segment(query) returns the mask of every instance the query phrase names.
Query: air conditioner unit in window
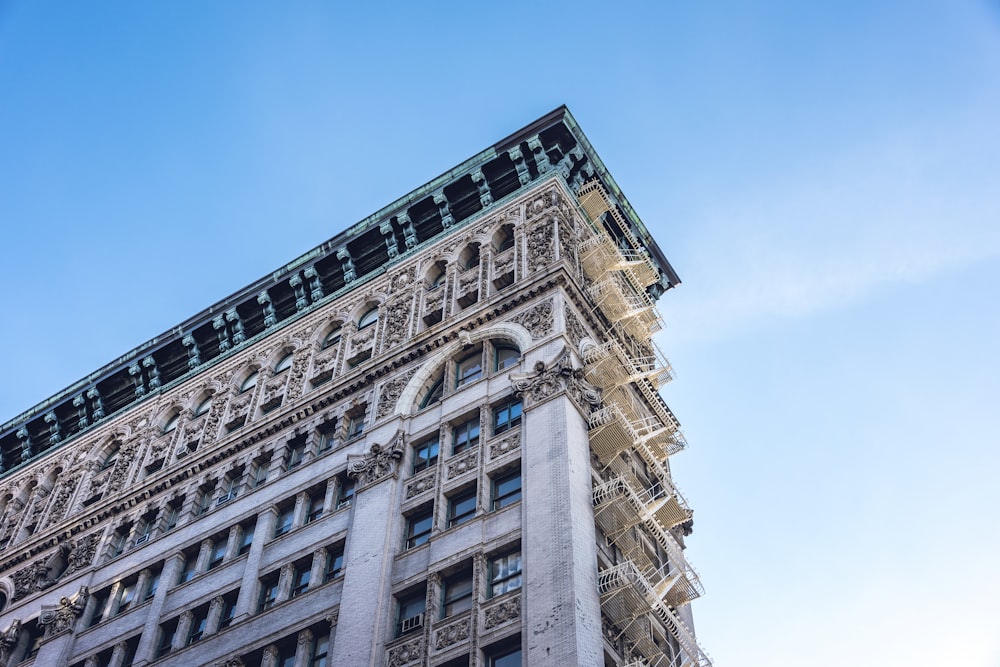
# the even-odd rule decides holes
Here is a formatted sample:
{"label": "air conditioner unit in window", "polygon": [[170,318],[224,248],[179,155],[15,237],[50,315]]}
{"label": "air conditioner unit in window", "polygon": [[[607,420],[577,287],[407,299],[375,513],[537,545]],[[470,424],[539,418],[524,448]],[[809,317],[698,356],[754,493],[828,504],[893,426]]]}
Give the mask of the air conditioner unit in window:
{"label": "air conditioner unit in window", "polygon": [[144,543],[149,540],[151,534],[146,534],[140,535],[135,539],[134,543],[135,547]]}
{"label": "air conditioner unit in window", "polygon": [[414,616],[404,619],[400,623],[400,633],[404,634],[422,627],[425,614],[421,613]]}
{"label": "air conditioner unit in window", "polygon": [[235,498],[237,494],[234,492],[221,496],[217,501],[217,506],[221,505]]}

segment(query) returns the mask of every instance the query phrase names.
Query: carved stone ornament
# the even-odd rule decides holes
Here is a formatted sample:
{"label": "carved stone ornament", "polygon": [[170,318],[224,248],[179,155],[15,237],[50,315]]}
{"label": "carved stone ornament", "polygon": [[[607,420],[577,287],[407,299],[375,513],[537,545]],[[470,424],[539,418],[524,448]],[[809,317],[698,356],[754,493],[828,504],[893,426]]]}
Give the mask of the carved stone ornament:
{"label": "carved stone ornament", "polygon": [[587,416],[600,404],[601,396],[600,389],[584,380],[582,369],[574,368],[573,359],[565,348],[555,361],[546,364],[540,361],[536,363],[532,373],[522,374],[511,374],[512,384],[515,394],[523,397],[526,408],[563,392],[567,393],[581,411]]}
{"label": "carved stone ornament", "polygon": [[51,502],[51,507],[46,521],[46,525],[57,523],[63,519],[68,509],[69,504],[80,478],[80,475],[73,475],[61,481],[59,486]]}
{"label": "carved stone ornament", "polygon": [[434,646],[435,650],[441,650],[468,639],[470,635],[471,622],[466,618],[453,623],[435,631]]}
{"label": "carved stone ornament", "polygon": [[406,338],[409,333],[411,302],[411,298],[405,298],[395,302],[387,308],[383,349],[388,349],[402,343]]}
{"label": "carved stone ornament", "polygon": [[448,478],[453,478],[473,470],[478,470],[478,461],[479,453],[477,448],[466,453],[466,456],[456,457],[448,462],[447,473]]}
{"label": "carved stone ornament", "polygon": [[0,667],[6,667],[7,663],[16,647],[21,633],[21,621],[18,619],[14,619],[9,627],[0,634]]}
{"label": "carved stone ornament", "polygon": [[516,450],[520,448],[521,442],[519,433],[515,433],[507,437],[490,442],[489,446],[491,459],[499,457]]}
{"label": "carved stone ornament", "polygon": [[414,281],[415,267],[411,267],[394,276],[391,281],[391,291],[395,293],[400,291],[412,284]]}
{"label": "carved stone ornament", "polygon": [[535,224],[528,232],[526,237],[527,245],[527,257],[530,272],[534,272],[542,269],[554,260],[554,240],[553,223],[547,219]]}
{"label": "carved stone ornament", "polygon": [[423,638],[420,636],[416,638],[389,649],[387,660],[387,667],[401,667],[415,662],[422,661],[424,653]]}
{"label": "carved stone ornament", "polygon": [[67,631],[72,631],[72,627],[75,621],[84,611],[89,595],[87,587],[81,587],[79,591],[71,597],[62,597],[56,606],[43,605],[39,616],[38,625],[44,627],[44,637],[48,638]]}
{"label": "carved stone ornament", "polygon": [[414,369],[385,383],[382,387],[380,394],[380,398],[376,412],[376,420],[391,414],[394,410],[401,394],[415,371]]}
{"label": "carved stone ornament", "polygon": [[301,394],[303,390],[306,372],[308,368],[309,359],[307,354],[300,354],[295,357],[291,368],[289,372],[289,378],[286,396],[289,401],[297,399]]}
{"label": "carved stone ornament", "polygon": [[410,499],[434,488],[436,479],[436,469],[432,468],[419,476],[411,479],[407,481],[405,489],[405,495],[406,499]]}
{"label": "carved stone ornament", "polygon": [[586,330],[571,308],[567,305],[565,308],[565,316],[566,330],[570,339],[573,343],[575,349],[579,350],[580,342],[588,336]]}
{"label": "carved stone ornament", "polygon": [[548,334],[552,330],[554,322],[553,309],[553,301],[550,299],[537,304],[531,308],[513,317],[511,321],[522,325],[530,332],[533,338],[540,338]]}
{"label": "carved stone ornament", "polygon": [[64,575],[68,575],[85,568],[91,565],[100,540],[100,536],[99,532],[94,532],[76,541],[68,556],[68,564]]}
{"label": "carved stone ornament", "polygon": [[215,663],[215,667],[245,667],[245,664],[241,656],[237,656],[235,657],[231,657],[224,660],[219,661]]}
{"label": "carved stone ornament", "polygon": [[485,609],[484,616],[484,626],[487,630],[506,622],[520,617],[520,596],[516,596],[498,603]]}
{"label": "carved stone ornament", "polygon": [[348,474],[357,479],[359,486],[368,486],[396,473],[397,464],[403,457],[405,450],[404,434],[400,429],[394,437],[389,445],[383,447],[376,443],[371,446],[368,454],[348,455]]}

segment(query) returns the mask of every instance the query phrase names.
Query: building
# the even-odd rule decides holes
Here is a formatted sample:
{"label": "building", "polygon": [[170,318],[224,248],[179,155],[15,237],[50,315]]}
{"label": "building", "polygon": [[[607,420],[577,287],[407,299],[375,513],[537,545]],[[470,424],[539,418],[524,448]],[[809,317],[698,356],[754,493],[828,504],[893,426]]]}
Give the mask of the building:
{"label": "building", "polygon": [[283,667],[445,665],[709,665],[693,634],[689,603],[702,589],[682,550],[692,515],[671,479],[668,458],[685,446],[676,421],[656,390],[671,372],[650,338],[659,322],[653,301],[679,280],[566,109],[557,109],[269,275],[136,349],[4,425],[0,431],[0,665],[99,667],[206,665]]}

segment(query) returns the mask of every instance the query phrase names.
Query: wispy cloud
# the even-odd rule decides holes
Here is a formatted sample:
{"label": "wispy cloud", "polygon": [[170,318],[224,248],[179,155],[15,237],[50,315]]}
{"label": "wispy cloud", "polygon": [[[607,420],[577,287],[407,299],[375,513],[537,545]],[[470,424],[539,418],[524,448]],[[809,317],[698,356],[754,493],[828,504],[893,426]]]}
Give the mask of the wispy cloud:
{"label": "wispy cloud", "polygon": [[944,142],[932,131],[897,136],[877,147],[832,158],[803,174],[791,174],[763,188],[705,212],[701,220],[690,222],[697,231],[690,241],[695,255],[685,260],[685,285],[663,302],[675,341],[691,338],[727,338],[772,319],[802,317],[859,302],[891,286],[924,283],[943,273],[1000,257],[1000,177],[995,166],[1000,150],[1000,133],[990,125],[977,124]]}

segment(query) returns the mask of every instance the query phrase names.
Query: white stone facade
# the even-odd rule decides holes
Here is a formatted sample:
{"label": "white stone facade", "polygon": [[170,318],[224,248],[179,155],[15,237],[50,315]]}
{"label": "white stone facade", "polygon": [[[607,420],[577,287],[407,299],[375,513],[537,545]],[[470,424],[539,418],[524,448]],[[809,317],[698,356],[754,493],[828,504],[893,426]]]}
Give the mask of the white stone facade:
{"label": "white stone facade", "polygon": [[[163,391],[0,480],[0,528],[9,540],[0,555],[0,665],[301,667],[325,665],[708,665],[692,636],[689,602],[701,588],[683,557],[683,535],[691,513],[674,489],[665,458],[683,445],[672,416],[649,385],[650,370],[627,366],[643,377],[604,381],[599,350],[615,339],[653,354],[652,344],[623,331],[600,298],[600,280],[581,258],[599,234],[564,178],[554,174],[387,267],[385,271],[222,357],[207,369]],[[638,443],[617,446],[601,432],[608,407],[622,406],[622,431]]]}

